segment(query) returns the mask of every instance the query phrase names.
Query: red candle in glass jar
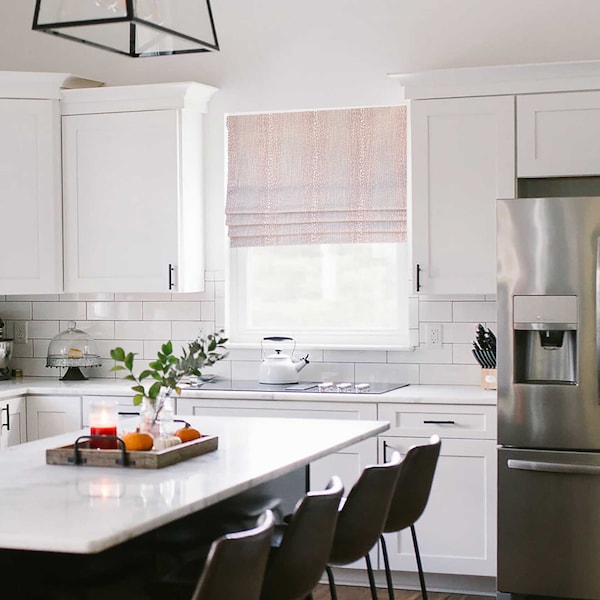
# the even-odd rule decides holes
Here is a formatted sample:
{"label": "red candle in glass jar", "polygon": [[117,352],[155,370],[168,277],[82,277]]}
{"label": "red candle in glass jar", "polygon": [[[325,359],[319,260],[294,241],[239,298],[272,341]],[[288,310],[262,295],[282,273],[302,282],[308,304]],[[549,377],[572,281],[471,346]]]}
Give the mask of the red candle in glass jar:
{"label": "red candle in glass jar", "polygon": [[98,449],[117,449],[117,439],[100,439],[109,436],[116,437],[117,433],[117,421],[118,417],[117,408],[117,402],[109,400],[93,401],[90,412],[90,435],[99,437],[90,440],[90,447]]}

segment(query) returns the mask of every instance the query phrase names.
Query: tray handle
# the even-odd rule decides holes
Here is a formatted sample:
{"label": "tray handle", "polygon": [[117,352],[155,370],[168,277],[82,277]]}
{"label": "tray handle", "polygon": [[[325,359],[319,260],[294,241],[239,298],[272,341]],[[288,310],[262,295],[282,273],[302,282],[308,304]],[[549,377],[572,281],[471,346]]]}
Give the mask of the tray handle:
{"label": "tray handle", "polygon": [[115,458],[115,464],[125,466],[129,466],[129,460],[127,455],[125,443],[123,439],[117,436],[100,436],[84,435],[79,437],[74,441],[73,452],[73,456],[67,460],[77,465],[84,464],[88,461],[79,454],[79,446],[80,442],[95,440],[116,440],[118,445],[120,445],[121,454],[121,458]]}

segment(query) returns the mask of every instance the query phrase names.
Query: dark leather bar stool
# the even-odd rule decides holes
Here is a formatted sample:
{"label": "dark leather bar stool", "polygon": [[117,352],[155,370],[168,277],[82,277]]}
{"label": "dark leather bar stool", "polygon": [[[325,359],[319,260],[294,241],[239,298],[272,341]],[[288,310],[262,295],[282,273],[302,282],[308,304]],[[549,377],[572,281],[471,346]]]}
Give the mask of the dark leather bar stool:
{"label": "dark leather bar stool", "polygon": [[415,523],[423,513],[428,502],[441,447],[441,439],[435,434],[430,439],[428,444],[414,446],[409,449],[402,461],[400,467],[400,472],[386,521],[380,538],[385,569],[388,592],[390,600],[394,600],[393,584],[386,543],[383,533],[398,532],[410,526],[417,565],[422,596],[422,600],[427,600],[427,593],[421,559],[416,536]]}
{"label": "dark leather bar stool", "polygon": [[366,467],[346,498],[341,503],[331,552],[326,568],[332,600],[338,599],[331,565],[346,565],[363,558],[366,562],[372,599],[377,600],[377,592],[369,552],[377,542],[382,532],[400,471],[401,460],[399,452],[394,452],[388,463]]}
{"label": "dark leather bar stool", "polygon": [[274,539],[264,578],[260,600],[301,600],[312,597],[312,592],[318,583],[324,571],[329,558],[338,515],[338,509],[343,493],[343,487],[340,479],[334,476],[324,491],[308,492],[299,502],[287,522],[279,531],[281,535]]}
{"label": "dark leather bar stool", "polygon": [[151,597],[166,600],[259,600],[264,573],[269,555],[274,527],[274,517],[272,511],[268,510],[260,517],[258,526],[249,530],[224,535],[212,542],[204,566],[195,561],[174,570],[162,580],[156,583],[150,593]]}

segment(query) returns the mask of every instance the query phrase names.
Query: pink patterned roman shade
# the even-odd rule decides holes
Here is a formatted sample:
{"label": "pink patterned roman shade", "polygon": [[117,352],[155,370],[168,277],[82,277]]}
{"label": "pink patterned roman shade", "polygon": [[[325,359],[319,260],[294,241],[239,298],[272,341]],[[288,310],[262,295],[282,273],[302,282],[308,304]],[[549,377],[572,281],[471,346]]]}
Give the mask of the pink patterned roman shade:
{"label": "pink patterned roman shade", "polygon": [[253,246],[333,243],[397,242],[406,241],[406,108],[402,106],[275,113],[231,116],[227,118],[228,142],[228,170],[226,215],[231,247]]}

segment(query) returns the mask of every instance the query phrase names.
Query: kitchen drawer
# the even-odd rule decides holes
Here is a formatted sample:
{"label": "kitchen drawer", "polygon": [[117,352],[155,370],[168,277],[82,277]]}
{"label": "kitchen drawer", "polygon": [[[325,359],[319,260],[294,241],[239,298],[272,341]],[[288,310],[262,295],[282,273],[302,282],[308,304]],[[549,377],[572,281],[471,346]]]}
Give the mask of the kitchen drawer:
{"label": "kitchen drawer", "polygon": [[267,417],[310,418],[356,420],[377,420],[377,409],[375,404],[365,403],[282,401],[236,400],[177,398],[177,415],[183,415],[254,416]]}
{"label": "kitchen drawer", "polygon": [[437,434],[442,438],[481,439],[495,439],[497,434],[496,406],[448,405],[434,404],[430,405],[392,404],[378,404],[378,419],[390,421],[390,428],[385,436],[409,436],[416,437]]}

